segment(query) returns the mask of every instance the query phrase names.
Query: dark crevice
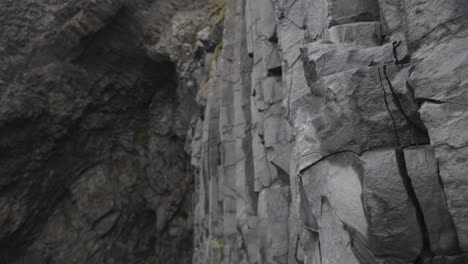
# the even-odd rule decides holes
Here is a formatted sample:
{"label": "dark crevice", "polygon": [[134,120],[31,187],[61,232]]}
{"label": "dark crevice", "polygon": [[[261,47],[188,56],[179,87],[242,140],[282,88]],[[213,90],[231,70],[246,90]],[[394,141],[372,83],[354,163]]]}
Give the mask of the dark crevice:
{"label": "dark crevice", "polygon": [[396,106],[408,123],[415,127],[428,138],[428,133],[426,128],[421,126],[420,124],[413,122],[410,117],[406,114],[402,105],[398,97],[394,87],[388,76],[387,71],[387,66],[383,66],[383,73],[392,94],[393,101]]}
{"label": "dark crevice", "polygon": [[395,62],[396,65],[400,65],[409,63],[410,61],[410,57],[408,54],[401,60],[398,59],[398,48],[402,45],[402,41],[400,40],[396,41],[393,41],[392,43],[392,47],[393,55]]}
{"label": "dark crevice", "polygon": [[394,41],[392,44],[392,48],[394,59],[396,64],[400,64],[400,62],[398,58],[398,54],[397,50],[400,45],[401,45],[401,41]]}
{"label": "dark crevice", "polygon": [[161,229],[161,233],[163,233],[167,232],[170,225],[173,221],[175,218],[182,210],[188,194],[192,192],[194,182],[193,181],[193,176],[188,176],[192,178],[191,179],[190,183],[186,186],[182,193],[181,197],[176,201],[172,201],[171,205],[176,207],[175,208],[175,209],[169,217]]}
{"label": "dark crevice", "polygon": [[[344,153],[350,153],[355,155],[359,157],[361,155],[351,150],[343,150],[341,151],[336,152],[329,154],[328,154],[322,157],[316,161],[300,170],[299,174],[301,175],[308,169],[314,166],[324,160],[325,160],[330,157]],[[320,154],[319,152],[318,154]]]}
{"label": "dark crevice", "polygon": [[420,106],[424,103],[441,104],[451,104],[464,106],[468,106],[468,104],[465,104],[456,102],[446,101],[429,98],[415,98],[416,103]]}
{"label": "dark crevice", "polygon": [[317,72],[317,68],[315,62],[308,59],[308,49],[306,48],[301,48],[299,58],[302,60],[305,78],[308,86],[311,91],[314,95],[318,93],[311,90],[313,89],[313,85],[319,78]]}
{"label": "dark crevice", "polygon": [[393,115],[389,107],[388,101],[387,98],[387,94],[385,88],[383,84],[382,76],[381,75],[380,68],[378,68],[378,73],[380,81],[381,86],[383,91],[384,96],[384,100],[385,106],[392,120],[394,130],[397,146],[400,146],[400,140],[397,129],[396,123]]}
{"label": "dark crevice", "polygon": [[297,235],[297,239],[296,242],[294,255],[296,262],[300,264],[304,264],[304,261],[299,260],[298,253],[298,249],[299,247],[298,246],[300,241],[300,237],[301,236]]}
{"label": "dark crevice", "polygon": [[321,197],[322,209],[323,211],[323,204],[328,203],[331,211],[339,222],[341,223],[344,230],[349,234],[350,238],[350,242],[351,248],[353,252],[358,259],[361,264],[378,264],[377,260],[375,256],[371,247],[370,247],[366,237],[357,230],[355,229],[340,218],[337,213],[336,210],[331,207],[330,202],[328,198],[324,196]]}
{"label": "dark crevice", "polygon": [[312,208],[309,202],[303,183],[302,175],[298,174],[299,182],[300,204],[300,209],[301,209],[303,213],[302,224],[306,229],[314,233],[318,233],[319,228],[317,219],[315,215],[313,213],[311,209]]}
{"label": "dark crevice", "polygon": [[247,247],[246,240],[240,226],[239,227],[239,223],[237,226],[237,230],[241,238],[241,244],[240,249],[245,252],[246,257],[247,259],[247,263],[250,263],[250,259]]}
{"label": "dark crevice", "polygon": [[[439,162],[436,162],[437,176],[438,182],[442,191],[444,204],[445,208],[449,208],[448,201],[446,193],[445,185],[442,179],[440,172],[440,167]],[[459,243],[458,233],[457,232],[453,232],[454,238],[454,240],[456,243],[455,247],[453,249],[454,252],[461,252],[460,246]],[[447,214],[450,218],[451,223],[449,225],[455,228],[455,223],[453,222],[453,218],[451,214]]]}
{"label": "dark crevice", "polygon": [[274,34],[271,36],[270,37],[268,40],[270,42],[274,43],[278,43],[278,38],[277,33],[275,28]]}
{"label": "dark crevice", "polygon": [[427,33],[423,36],[417,40],[411,43],[409,43],[409,46],[416,46],[415,48],[425,39],[427,38],[434,32],[441,27],[453,22],[458,21],[456,20],[462,19],[468,16],[468,14],[464,14],[459,16],[448,20],[438,25],[433,28]]}
{"label": "dark crevice", "polygon": [[288,17],[286,17],[288,16],[284,17],[284,19],[290,22],[299,29],[302,30],[306,30],[307,28],[307,26],[305,25],[299,26],[301,25],[299,25],[294,21]]}
{"label": "dark crevice", "polygon": [[448,143],[440,143],[442,144],[434,145],[433,147],[434,149],[441,146],[446,146],[456,150],[466,148],[468,147],[468,145],[464,145],[456,147],[451,145]]}
{"label": "dark crevice", "polygon": [[379,17],[376,17],[376,15],[368,12],[363,12],[357,15],[349,16],[337,19],[331,19],[328,27],[330,28],[334,26],[343,25],[358,22],[372,22],[379,21]]}
{"label": "dark crevice", "polygon": [[416,210],[416,217],[422,232],[423,246],[422,251],[416,263],[426,257],[432,257],[433,255],[430,249],[430,239],[429,233],[424,217],[423,211],[420,204],[414,189],[412,183],[411,179],[407,171],[406,163],[403,148],[398,147],[395,151],[399,173],[402,179],[403,184],[410,200],[413,204]]}
{"label": "dark crevice", "polygon": [[423,103],[428,102],[434,104],[442,104],[446,103],[446,102],[439,100],[428,98],[417,98],[415,99],[418,104],[418,105],[422,105]]}
{"label": "dark crevice", "polygon": [[290,186],[290,179],[289,174],[285,171],[279,166],[276,164],[272,162],[269,162],[276,168],[278,177],[282,182],[288,186]]}
{"label": "dark crevice", "polygon": [[372,252],[372,250],[368,247],[369,241],[359,232],[355,229],[349,225],[343,222],[342,221],[344,229],[348,232],[348,233],[350,237],[351,248],[353,252],[358,259],[361,264],[378,264],[376,258]]}
{"label": "dark crevice", "polygon": [[275,76],[282,76],[282,68],[280,65],[279,67],[275,67],[270,69],[268,69],[267,74],[268,77]]}

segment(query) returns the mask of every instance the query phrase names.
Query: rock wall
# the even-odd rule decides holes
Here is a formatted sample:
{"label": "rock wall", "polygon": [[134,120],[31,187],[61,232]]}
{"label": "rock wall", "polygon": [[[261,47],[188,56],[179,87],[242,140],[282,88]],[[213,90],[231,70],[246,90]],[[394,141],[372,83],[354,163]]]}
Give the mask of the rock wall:
{"label": "rock wall", "polygon": [[0,11],[0,264],[125,263],[174,263],[409,264],[468,264],[468,3],[464,0],[227,0],[219,2],[208,0],[1,0]]}
{"label": "rock wall", "polygon": [[186,136],[192,115],[199,110],[194,99],[197,87],[196,76],[203,75],[204,63],[196,57],[196,33],[205,21],[209,1],[176,0],[172,1],[138,0],[46,0],[1,0],[0,8],[0,263],[54,264],[59,263],[191,263],[193,251],[193,224],[192,203],[193,175],[186,143]]}
{"label": "rock wall", "polygon": [[[241,0],[226,1],[222,50],[215,58],[210,78],[198,94],[198,100],[205,110],[192,124],[190,133],[192,140],[192,163],[196,169],[194,208],[195,222],[194,263],[341,263],[345,264],[402,263],[468,263],[468,61],[468,3],[463,0]],[[213,57],[213,52],[207,52],[202,56]]]}

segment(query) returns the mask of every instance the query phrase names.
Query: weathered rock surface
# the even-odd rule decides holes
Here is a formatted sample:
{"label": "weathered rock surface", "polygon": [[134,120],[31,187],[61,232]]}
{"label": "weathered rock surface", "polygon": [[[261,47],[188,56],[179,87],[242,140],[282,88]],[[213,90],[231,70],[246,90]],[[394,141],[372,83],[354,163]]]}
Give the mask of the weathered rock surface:
{"label": "weathered rock surface", "polygon": [[380,22],[357,22],[343,25],[339,25],[329,28],[329,37],[332,42],[337,43],[352,43],[357,45],[368,46],[373,46],[380,45],[381,41],[381,27]]}
{"label": "weathered rock surface", "polygon": [[457,236],[449,213],[447,208],[447,204],[444,192],[439,182],[437,163],[433,149],[429,146],[411,147],[404,150],[405,161],[408,175],[411,181],[417,199],[421,207],[429,234],[430,244],[431,250],[436,254],[443,255],[445,254],[450,255],[457,246]]}
{"label": "weathered rock surface", "polygon": [[363,202],[369,224],[369,233],[371,241],[370,246],[376,255],[381,256],[392,256],[410,262],[416,259],[421,252],[423,244],[423,237],[421,228],[418,223],[417,210],[410,196],[405,189],[404,177],[400,171],[396,152],[392,149],[384,150],[371,151],[365,153],[362,157],[365,163],[364,168],[363,191]]}
{"label": "weathered rock surface", "polygon": [[[194,218],[198,220],[195,263],[367,263],[464,263],[467,250],[467,147],[468,111],[467,86],[467,2],[455,0],[352,0],[284,0],[264,1],[227,1],[223,48],[214,68],[214,78],[210,83],[203,123],[205,135],[193,144],[206,144],[206,151],[193,159],[200,170],[199,179],[208,183],[197,187],[197,205],[206,208]],[[226,136],[225,123],[240,129]],[[243,112],[243,118],[235,120],[226,113]],[[214,241],[224,241],[217,247],[210,246]],[[231,177],[239,179],[235,185]]]}
{"label": "weathered rock surface", "polygon": [[0,263],[116,263],[351,264],[468,263],[468,2],[464,0],[240,0],[236,1],[186,0],[180,1],[134,0],[83,0],[61,1],[5,0],[0,3],[0,243]]}
{"label": "weathered rock surface", "polygon": [[203,69],[203,63],[195,58],[196,32],[205,19],[207,2],[203,1],[97,1],[80,0],[66,1],[8,1],[0,2],[0,153],[0,263],[190,263],[193,252],[193,220],[191,196],[193,187],[193,173],[190,164],[190,155],[184,151],[187,130],[193,114],[198,108],[194,100],[197,87],[195,69]]}

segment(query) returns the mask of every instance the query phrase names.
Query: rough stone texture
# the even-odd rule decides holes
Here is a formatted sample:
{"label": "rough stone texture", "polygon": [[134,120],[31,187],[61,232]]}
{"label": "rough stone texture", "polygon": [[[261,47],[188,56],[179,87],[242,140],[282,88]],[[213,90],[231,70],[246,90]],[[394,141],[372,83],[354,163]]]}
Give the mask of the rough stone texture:
{"label": "rough stone texture", "polygon": [[439,165],[440,175],[447,199],[447,204],[453,220],[456,229],[460,247],[464,252],[468,252],[468,224],[466,220],[468,213],[468,211],[465,205],[468,200],[467,187],[467,181],[466,174],[468,167],[468,148],[465,147],[458,149],[447,146],[440,146],[435,149],[436,155]]}
{"label": "rough stone texture", "polygon": [[332,23],[345,24],[353,22],[362,21],[374,21],[379,19],[379,12],[378,5],[377,1],[373,0],[353,0],[349,1],[341,0],[327,0],[328,4],[328,13],[329,19]]}
{"label": "rough stone texture", "polygon": [[288,230],[287,223],[289,212],[289,205],[288,201],[289,191],[287,187],[275,186],[271,188],[262,190],[259,196],[258,209],[258,237],[260,245],[261,263],[287,263],[287,254],[288,249],[287,245],[288,241]]}
{"label": "rough stone texture", "polygon": [[[303,196],[301,202],[308,204],[307,208],[313,216],[308,218],[317,218],[317,226],[312,225],[307,223],[305,214],[303,217],[302,232],[310,232],[315,229],[318,231],[320,238],[320,244],[322,259],[326,259],[328,263],[359,263],[358,259],[353,253],[353,248],[345,246],[352,241],[352,234],[348,232],[351,229],[361,235],[366,235],[368,227],[363,206],[361,201],[362,191],[361,181],[363,174],[362,162],[355,154],[349,153],[341,153],[317,163],[317,164],[309,169],[302,175],[303,183]],[[316,253],[314,248],[306,248],[306,253],[311,260]],[[304,214],[310,213],[308,212],[301,212]]]}
{"label": "rough stone texture", "polygon": [[449,255],[455,252],[457,245],[457,237],[453,223],[448,210],[445,194],[439,182],[437,163],[433,149],[428,145],[423,147],[412,147],[404,150],[405,160],[408,174],[411,180],[418,201],[422,209],[429,234],[430,244],[431,251],[439,255]]}
{"label": "rough stone texture", "polygon": [[[197,242],[196,263],[361,263],[464,263],[464,254],[467,250],[467,145],[467,104],[467,2],[460,0],[355,0],[351,1],[333,0],[245,0],[227,2],[223,51],[217,60],[203,121],[207,135],[199,140],[208,146],[206,152],[197,158],[201,170],[198,179],[231,186],[228,191],[220,187],[198,186],[198,205],[208,208],[195,217],[202,224],[196,231],[204,238]],[[235,125],[240,129],[233,135],[226,136],[226,124]],[[275,203],[267,198],[280,193],[288,193],[287,207],[282,195]],[[209,246],[210,241],[222,241],[215,250]],[[231,115],[243,110],[243,119],[236,119]],[[218,205],[234,203],[238,206],[223,209]],[[231,176],[238,179],[236,186],[231,183]],[[286,218],[283,213],[286,207],[290,208]]]}
{"label": "rough stone texture", "polygon": [[364,168],[363,191],[363,202],[369,223],[369,233],[371,240],[370,246],[376,255],[385,256],[393,256],[408,261],[412,261],[416,259],[420,253],[422,248],[422,235],[416,213],[416,209],[405,189],[404,180],[399,167],[395,151],[391,149],[387,150],[382,150],[366,152],[363,157],[365,164]]}
{"label": "rough stone texture", "polygon": [[187,130],[193,113],[198,109],[194,99],[197,87],[195,68],[203,68],[203,63],[195,59],[196,31],[206,17],[206,1],[128,1],[122,0],[90,1],[86,0],[52,1],[9,0],[0,2],[0,153],[0,263],[66,263],[190,263],[193,251],[193,220],[191,196],[193,187],[193,177],[189,154],[184,151]]}
{"label": "rough stone texture", "polygon": [[245,0],[231,1],[81,0],[63,1],[3,0],[0,9],[0,263],[225,263],[352,264],[467,263],[468,245],[468,4],[466,0]]}
{"label": "rough stone texture", "polygon": [[367,46],[375,46],[380,45],[382,36],[381,31],[381,27],[380,22],[358,22],[342,25],[334,26],[329,29],[329,37],[332,42],[337,43],[350,43],[358,45]]}

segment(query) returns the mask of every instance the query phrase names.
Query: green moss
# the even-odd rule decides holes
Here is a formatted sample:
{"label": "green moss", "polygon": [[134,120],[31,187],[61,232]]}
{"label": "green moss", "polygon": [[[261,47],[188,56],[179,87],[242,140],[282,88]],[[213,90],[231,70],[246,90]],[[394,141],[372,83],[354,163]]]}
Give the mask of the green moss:
{"label": "green moss", "polygon": [[224,247],[225,243],[226,242],[222,239],[216,240],[217,239],[212,239],[210,242],[211,247],[214,249],[220,249]]}
{"label": "green moss", "polygon": [[131,183],[126,186],[126,191],[130,193],[135,191],[137,187],[141,184],[140,178],[137,176]]}
{"label": "green moss", "polygon": [[91,239],[88,243],[88,247],[90,248],[94,248],[96,245],[96,240],[95,239]]}
{"label": "green moss", "polygon": [[146,127],[141,127],[136,130],[134,136],[134,141],[139,145],[147,147],[149,143],[150,137],[149,129]]}

